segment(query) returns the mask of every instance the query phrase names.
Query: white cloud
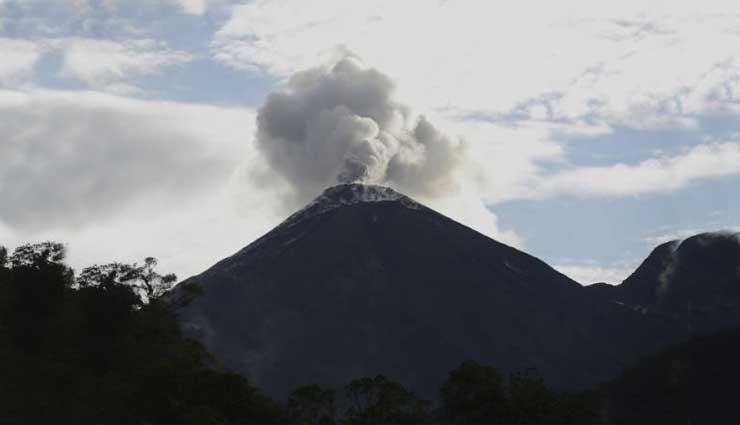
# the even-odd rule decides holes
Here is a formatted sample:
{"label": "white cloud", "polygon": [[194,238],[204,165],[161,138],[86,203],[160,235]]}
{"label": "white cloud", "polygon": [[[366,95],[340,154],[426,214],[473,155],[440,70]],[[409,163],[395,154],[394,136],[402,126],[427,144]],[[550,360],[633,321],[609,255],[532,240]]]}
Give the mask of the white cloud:
{"label": "white cloud", "polygon": [[204,14],[207,8],[207,4],[206,0],[178,0],[185,13],[193,15],[200,15]]}
{"label": "white cloud", "polygon": [[115,218],[124,214],[153,215],[205,201],[210,193],[226,184],[252,147],[247,137],[254,129],[254,113],[249,110],[231,109],[208,106],[134,100],[91,92],[36,91],[25,92],[0,92],[0,131],[4,135],[0,147],[0,194],[0,220],[16,229],[27,231],[49,228],[76,228]]}
{"label": "white cloud", "polygon": [[549,3],[525,1],[503,7],[491,2],[477,1],[452,2],[413,0],[401,2],[385,0],[363,2],[259,0],[233,7],[230,17],[211,42],[214,58],[239,69],[260,70],[280,78],[323,61],[338,46],[344,46],[403,83],[400,95],[423,110],[450,107],[473,112],[507,112],[523,101],[557,93],[550,105],[554,117],[574,120],[594,116],[613,124],[642,128],[695,125],[690,114],[707,112],[701,88],[718,64],[733,64],[727,73],[715,76],[719,84],[735,79],[740,68],[734,65],[740,56],[737,30],[739,5],[733,2],[705,2],[700,5],[625,1],[609,6],[583,0]]}
{"label": "white cloud", "polygon": [[119,41],[78,38],[61,41],[64,51],[64,59],[61,71],[63,75],[81,80],[93,87],[105,87],[110,84],[128,80],[140,75],[158,73],[166,66],[179,65],[190,61],[195,58],[187,52],[169,49],[161,43],[150,39],[143,39]]}
{"label": "white cloud", "polygon": [[595,263],[577,263],[569,264],[559,264],[552,266],[556,269],[567,276],[583,285],[588,285],[601,282],[615,285],[620,283],[624,280],[634,271],[635,267],[624,265],[611,266],[605,265],[599,265]]}
{"label": "white cloud", "polygon": [[[251,140],[255,124],[254,111],[179,103],[136,100],[94,92],[0,91],[0,129],[6,137],[0,147],[0,198],[6,201],[0,207],[0,239],[4,245],[13,246],[33,240],[59,240],[69,244],[71,265],[78,268],[95,262],[138,261],[148,255],[159,256],[163,270],[174,271],[185,277],[198,272],[249,243],[288,215],[272,182],[266,184],[258,178],[271,178]],[[509,244],[522,248],[524,243],[514,232],[500,230],[495,216],[482,203],[479,196],[464,189],[445,197],[422,200],[450,217]]]}
{"label": "white cloud", "polygon": [[0,244],[12,247],[29,242],[49,240],[64,242],[68,247],[70,264],[78,270],[95,263],[122,262],[141,262],[146,256],[156,256],[160,261],[160,269],[165,272],[175,272],[181,280],[203,271],[225,257],[231,255],[278,224],[281,218],[280,212],[270,209],[276,202],[262,202],[257,189],[251,188],[246,191],[253,196],[249,198],[235,198],[233,191],[239,185],[232,181],[229,185],[215,189],[213,194],[186,208],[174,208],[144,217],[140,215],[118,217],[117,220],[90,224],[76,229],[44,229],[32,233],[4,228],[0,222]]}
{"label": "white cloud", "polygon": [[643,241],[650,247],[654,247],[663,243],[678,240],[683,240],[687,238],[701,233],[720,232],[726,231],[734,233],[740,231],[740,225],[729,225],[716,222],[695,227],[674,229],[652,234],[644,238]]}
{"label": "white cloud", "polygon": [[[204,14],[212,3],[219,3],[229,1],[227,0],[104,0],[103,5],[110,10],[116,10],[136,8],[143,10],[150,9],[154,6],[161,8],[163,6],[171,6],[175,7],[185,14],[200,16]],[[89,0],[78,0],[77,1],[86,2]]]}
{"label": "white cloud", "polygon": [[516,126],[508,126],[497,123],[448,120],[440,120],[450,134],[462,136],[468,143],[462,186],[474,186],[484,201],[489,205],[520,199],[540,200],[561,197],[625,197],[677,191],[703,179],[717,179],[740,175],[740,138],[735,136],[719,141],[710,141],[684,149],[673,156],[656,151],[656,156],[634,163],[618,163],[600,166],[570,165],[564,147],[556,140],[559,135],[591,137],[610,134],[611,129],[605,126],[580,124],[570,125],[536,121],[525,121]]}
{"label": "white cloud", "polygon": [[[642,130],[671,128],[690,133],[698,132],[701,115],[739,111],[740,35],[736,29],[740,22],[740,4],[725,1],[707,2],[700,6],[683,3],[651,3],[628,1],[607,5],[584,1],[568,1],[550,4],[524,1],[503,8],[491,2],[395,1],[383,0],[351,4],[335,1],[310,2],[258,0],[233,7],[230,17],[212,39],[213,58],[239,69],[262,72],[282,78],[297,70],[310,67],[341,50],[350,50],[397,80],[399,97],[427,115],[432,111],[446,119],[440,127],[467,140],[470,153],[465,171],[465,183],[476,185],[487,204],[516,199],[540,199],[561,196],[596,197],[623,197],[673,191],[687,187],[694,181],[740,174],[738,142],[700,144],[673,156],[663,154],[634,163],[619,163],[603,166],[569,165],[562,138],[608,136],[616,126]],[[474,122],[477,118],[499,122]]]}
{"label": "white cloud", "polygon": [[608,166],[599,166],[581,167],[539,176],[531,182],[529,195],[535,198],[563,195],[580,197],[603,196],[613,197],[630,196],[673,191],[684,188],[695,181],[703,179],[721,178],[740,174],[740,141],[728,141],[702,144],[689,149],[679,155],[671,156],[661,156],[645,160],[635,164],[620,163]]}
{"label": "white cloud", "polygon": [[[220,22],[220,12],[230,12],[210,43],[212,58],[237,69],[257,71],[282,80],[296,70],[312,67],[344,50],[351,50],[398,82],[398,100],[425,114],[446,133],[466,139],[469,150],[458,177],[461,189],[444,199],[426,200],[435,208],[484,232],[521,247],[516,234],[500,231],[495,217],[484,205],[514,199],[542,199],[561,196],[631,196],[679,190],[696,181],[740,174],[740,151],[738,139],[711,142],[669,155],[661,154],[633,162],[598,166],[571,165],[565,138],[604,138],[619,126],[642,130],[668,127],[695,134],[703,114],[740,113],[740,4],[736,2],[655,2],[525,1],[505,6],[483,1],[383,0],[362,2],[285,0],[256,0],[225,8],[226,0],[157,0],[155,7],[149,0],[15,0],[13,9],[21,14],[4,18],[6,33],[34,35],[36,41],[0,38],[0,83],[14,88],[33,81],[35,67],[46,50],[62,49],[62,73],[94,89],[122,95],[152,96],[136,86],[142,79],[193,60],[193,54],[168,47],[186,45],[188,38],[175,33],[181,23],[196,24],[204,34]],[[131,208],[144,216],[142,204],[164,205],[152,193],[142,195],[132,189],[150,172],[161,191],[173,190],[167,206],[185,199],[208,199],[206,187],[188,180],[185,163],[195,164],[207,139],[227,139],[228,158],[213,153],[204,180],[222,181],[238,167],[233,159],[249,156],[252,119],[245,111],[161,102],[142,103],[98,93],[2,92],[0,124],[6,138],[0,144],[4,162],[0,167],[0,177],[14,166],[5,157],[32,158],[36,168],[14,169],[18,188],[25,185],[59,203],[59,218],[38,207],[22,218],[5,206],[4,219],[28,236],[26,219],[57,227],[63,222],[77,224],[95,216],[96,233],[118,239],[126,235],[104,225],[115,210]],[[240,203],[229,206],[226,195],[201,210],[199,220],[182,211],[180,220],[163,213],[147,231],[174,240],[191,225],[217,251],[206,229],[223,236],[252,208]],[[79,164],[69,157],[84,151],[108,161],[128,141],[141,156],[136,162],[146,169],[142,175],[120,180],[101,208],[90,164]],[[78,182],[68,200],[40,186],[46,164],[54,164],[64,177]],[[93,256],[95,235],[79,227],[73,235]],[[259,191],[242,178],[235,199],[254,199]],[[188,157],[167,158],[162,151],[175,151],[173,139],[179,139]],[[137,224],[115,217],[116,226],[134,234]],[[155,158],[163,158],[174,173],[160,176]],[[218,211],[220,207],[237,211],[221,224]],[[193,187],[193,196],[180,191],[177,178]],[[18,190],[12,195],[26,203],[31,197]],[[229,164],[219,173],[213,165],[221,159]],[[267,215],[260,213],[254,222],[268,223]],[[258,161],[246,161],[241,167],[252,168]],[[54,146],[70,146],[70,155]],[[70,235],[71,230],[44,229]],[[112,168],[122,176],[127,168]],[[95,137],[109,144],[92,143]],[[264,207],[277,205],[272,199]]]}
{"label": "white cloud", "polygon": [[553,133],[566,133],[572,135],[584,134],[588,135],[599,134],[610,129],[598,126],[549,124],[541,122],[529,122],[516,126],[509,126],[498,123],[478,121],[470,122],[447,118],[435,117],[449,134],[461,136],[467,143],[467,153],[461,175],[461,187],[469,187],[478,193],[479,198],[490,204],[512,199],[527,198],[531,197],[531,177],[543,174],[543,164],[549,163],[561,165],[565,163],[565,152],[562,146],[553,140]]}
{"label": "white cloud", "polygon": [[285,217],[272,193],[262,190],[260,182],[248,179],[262,163],[250,138],[255,126],[253,110],[168,102],[135,100],[101,93],[32,90],[28,91],[0,91],[0,129],[3,135],[0,154],[0,244],[12,247],[23,243],[50,239],[68,243],[71,264],[78,268],[97,262],[138,261],[149,255],[160,257],[163,270],[176,272],[184,277],[201,271],[217,260],[232,253],[276,224]]}
{"label": "white cloud", "polygon": [[6,85],[30,80],[33,73],[34,66],[39,59],[43,51],[43,46],[35,42],[25,40],[17,39],[0,38],[0,53],[3,57],[0,61],[0,84]]}

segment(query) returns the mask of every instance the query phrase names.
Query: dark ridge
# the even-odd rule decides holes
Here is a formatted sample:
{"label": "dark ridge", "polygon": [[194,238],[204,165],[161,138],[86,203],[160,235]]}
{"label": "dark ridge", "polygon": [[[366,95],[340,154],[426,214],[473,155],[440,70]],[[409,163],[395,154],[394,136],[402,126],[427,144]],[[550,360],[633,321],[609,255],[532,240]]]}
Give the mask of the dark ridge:
{"label": "dark ridge", "polygon": [[583,388],[605,380],[643,353],[654,350],[662,341],[675,339],[675,332],[663,321],[648,319],[641,313],[607,301],[596,301],[583,287],[536,258],[480,234],[388,188],[351,184],[333,187],[257,241],[199,275],[185,281],[201,286],[204,294],[179,313],[181,325],[187,334],[202,341],[224,365],[242,373],[273,397],[284,398],[295,386],[313,383],[336,388],[353,378],[381,373],[410,387],[426,398],[436,399],[444,373],[468,358],[494,365],[507,373],[535,367],[548,382],[560,387]]}

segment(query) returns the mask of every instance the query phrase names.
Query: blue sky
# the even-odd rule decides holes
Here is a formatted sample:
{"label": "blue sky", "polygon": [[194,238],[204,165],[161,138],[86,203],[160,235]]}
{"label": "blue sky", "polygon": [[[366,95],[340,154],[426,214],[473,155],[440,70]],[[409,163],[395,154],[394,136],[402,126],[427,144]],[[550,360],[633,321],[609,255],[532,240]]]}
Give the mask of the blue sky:
{"label": "blue sky", "polygon": [[134,261],[149,255],[159,257],[163,268],[186,278],[243,246],[285,218],[305,197],[286,197],[293,183],[267,160],[255,141],[257,112],[270,93],[290,90],[291,75],[306,69],[327,70],[349,53],[367,68],[375,68],[394,83],[393,100],[427,119],[465,150],[446,173],[447,189],[433,193],[399,185],[412,195],[471,227],[540,257],[582,283],[622,281],[657,243],[703,231],[740,228],[740,5],[735,2],[653,2],[525,1],[505,5],[484,1],[395,1],[59,0],[0,0],[0,244],[11,246],[28,241],[52,239],[68,242],[71,262],[77,268],[96,262]]}

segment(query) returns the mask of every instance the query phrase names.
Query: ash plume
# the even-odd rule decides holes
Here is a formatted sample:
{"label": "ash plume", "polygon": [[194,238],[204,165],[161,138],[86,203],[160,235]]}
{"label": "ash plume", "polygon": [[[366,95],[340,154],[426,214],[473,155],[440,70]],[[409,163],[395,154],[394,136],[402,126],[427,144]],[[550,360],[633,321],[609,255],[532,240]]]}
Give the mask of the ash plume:
{"label": "ash plume", "polygon": [[356,182],[389,185],[415,195],[433,197],[454,187],[454,173],[461,161],[465,148],[463,141],[441,133],[424,117],[415,116],[410,108],[393,99],[394,85],[390,78],[375,69],[365,67],[359,59],[353,56],[345,56],[333,65],[314,68],[294,74],[288,81],[284,90],[270,94],[258,113],[257,146],[270,169],[282,177],[288,184],[296,201],[303,202],[328,186],[340,183]]}

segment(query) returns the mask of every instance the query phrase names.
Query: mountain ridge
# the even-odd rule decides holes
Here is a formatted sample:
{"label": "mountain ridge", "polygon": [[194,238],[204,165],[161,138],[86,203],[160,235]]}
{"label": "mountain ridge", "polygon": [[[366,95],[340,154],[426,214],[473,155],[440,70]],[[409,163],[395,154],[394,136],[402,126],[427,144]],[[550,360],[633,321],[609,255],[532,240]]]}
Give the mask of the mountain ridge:
{"label": "mountain ridge", "polygon": [[180,324],[186,334],[203,342],[224,365],[243,374],[273,397],[284,398],[295,386],[314,383],[335,387],[354,378],[382,373],[405,384],[427,398],[434,398],[444,374],[462,361],[471,359],[494,365],[508,372],[534,367],[553,385],[564,388],[586,388],[613,377],[618,371],[664,345],[686,339],[686,327],[681,320],[665,314],[654,314],[623,298],[622,289],[584,287],[537,258],[485,236],[387,187],[346,184],[328,188],[317,198],[256,241],[202,273],[182,282],[200,286],[204,294],[180,311]]}
{"label": "mountain ridge", "polygon": [[656,247],[634,272],[618,286],[599,286],[591,290],[596,296],[624,304],[643,311],[647,314],[659,315],[679,323],[695,332],[703,333],[740,325],[740,233],[722,232],[701,233],[684,239],[667,242]]}

